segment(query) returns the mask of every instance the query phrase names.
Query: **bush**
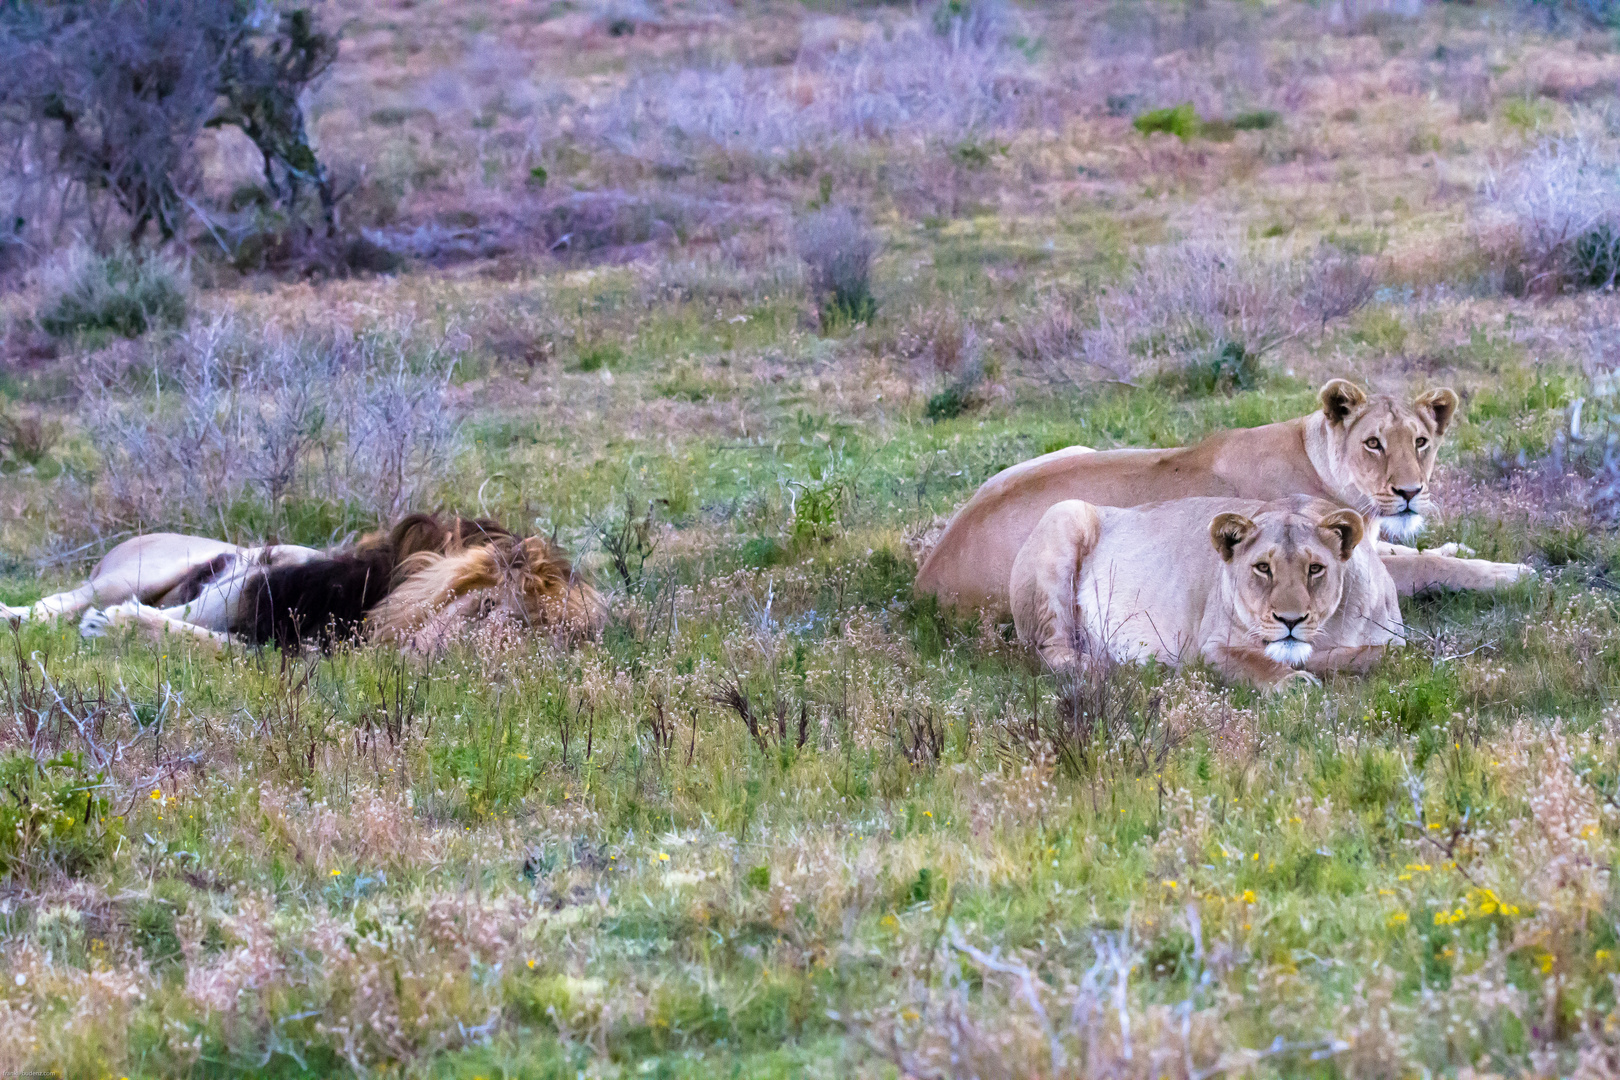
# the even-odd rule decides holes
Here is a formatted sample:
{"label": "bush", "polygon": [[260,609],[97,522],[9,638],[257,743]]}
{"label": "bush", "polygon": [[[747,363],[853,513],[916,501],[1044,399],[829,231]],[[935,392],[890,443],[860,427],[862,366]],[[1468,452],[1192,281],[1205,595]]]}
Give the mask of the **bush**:
{"label": "bush", "polygon": [[16,414],[0,410],[0,452],[29,465],[37,465],[44,461],[62,434],[61,424],[47,419],[36,412]]}
{"label": "bush", "polygon": [[1253,110],[1237,114],[1229,121],[1233,128],[1240,131],[1259,130],[1268,130],[1276,126],[1281,120],[1280,114],[1271,110]]}
{"label": "bush", "polygon": [[1148,111],[1137,116],[1133,121],[1133,126],[1143,134],[1161,133],[1173,135],[1184,142],[1199,134],[1201,122],[1191,101],[1177,106]]}
{"label": "bush", "polygon": [[828,207],[813,213],[800,221],[795,232],[797,248],[809,271],[811,287],[820,306],[822,326],[869,321],[877,306],[870,285],[871,268],[878,242],[853,209],[845,207]]}
{"label": "bush", "polygon": [[[1041,84],[1029,77],[1027,59],[1006,40],[1012,6],[1000,0],[946,0],[932,12],[889,22],[857,39],[804,43],[791,63],[684,68],[634,77],[601,116],[596,134],[619,149],[647,160],[686,158],[694,141],[760,154],[906,137],[926,137],[951,142],[984,136],[1029,114],[1044,97]],[[807,80],[817,86],[814,95],[802,92]]]}
{"label": "bush", "polygon": [[[337,57],[336,39],[321,33],[308,10],[277,11],[275,5],[239,0],[150,0],[137,4],[111,0],[88,0],[82,3],[0,4],[0,66],[8,75],[0,90],[0,117],[8,137],[35,145],[39,157],[52,160],[61,176],[92,195],[109,194],[129,222],[132,243],[154,222],[165,241],[180,232],[200,170],[194,150],[198,136],[205,127],[236,126],[256,145],[264,160],[264,176],[273,196],[291,211],[307,184],[316,188],[329,230],[335,207],[331,186],[308,141],[299,96]],[[97,227],[106,215],[91,215]]]}
{"label": "bush", "polygon": [[1544,140],[1503,177],[1488,184],[1486,195],[1489,205],[1510,225],[1516,248],[1509,256],[1511,277],[1522,277],[1525,291],[1547,293],[1574,287],[1606,288],[1614,285],[1620,266],[1620,162],[1612,151],[1578,135],[1570,138]]}
{"label": "bush", "polygon": [[1057,363],[1061,372],[1078,381],[1099,374],[1129,382],[1139,373],[1185,374],[1193,387],[1211,381],[1225,387],[1252,385],[1265,354],[1305,328],[1296,293],[1303,275],[1297,264],[1286,260],[1260,257],[1218,243],[1186,242],[1149,250],[1136,274],[1125,286],[1108,292],[1098,303],[1098,326],[1083,332],[1079,349],[1071,361]]}
{"label": "bush", "polygon": [[227,319],[188,332],[158,359],[155,372],[94,366],[81,378],[88,435],[102,457],[97,510],[102,520],[123,525],[217,525],[232,515],[257,514],[244,524],[258,532],[275,531],[288,500],[318,497],[345,503],[365,514],[388,520],[434,495],[448,472],[459,435],[446,393],[455,361],[434,345],[418,343],[405,332],[358,337],[341,330],[326,335],[290,338],[246,329]]}
{"label": "bush", "polygon": [[77,333],[109,333],[134,338],[157,326],[180,326],[185,320],[187,309],[185,273],[178,263],[156,256],[143,257],[125,249],[103,256],[77,246],[47,276],[46,289],[49,297],[38,319],[41,328],[53,336],[62,337]]}
{"label": "bush", "polygon": [[80,754],[66,753],[42,763],[26,753],[13,752],[0,759],[0,870],[11,876],[24,869],[40,870],[49,867],[71,874],[81,874],[93,869],[109,854],[116,835],[103,824],[110,811],[103,775],[89,773]]}

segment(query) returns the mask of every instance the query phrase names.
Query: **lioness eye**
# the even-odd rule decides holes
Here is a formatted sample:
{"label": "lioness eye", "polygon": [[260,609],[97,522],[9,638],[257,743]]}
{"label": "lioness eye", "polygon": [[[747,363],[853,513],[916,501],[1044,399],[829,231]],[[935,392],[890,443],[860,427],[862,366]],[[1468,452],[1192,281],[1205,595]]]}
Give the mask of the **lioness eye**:
{"label": "lioness eye", "polygon": [[1421,451],[1427,446],[1429,441],[1424,437],[1418,437],[1416,440],[1416,448]]}
{"label": "lioness eye", "polygon": [[1325,568],[1323,565],[1312,563],[1309,568],[1309,572],[1312,577],[1318,576],[1325,572]]}
{"label": "lioness eye", "polygon": [[1382,449],[1382,443],[1378,438],[1374,437],[1366,439],[1364,444],[1367,449],[1376,452]]}
{"label": "lioness eye", "polygon": [[1254,570],[1262,575],[1269,576],[1271,572],[1271,569],[1268,563],[1264,562],[1254,564]]}

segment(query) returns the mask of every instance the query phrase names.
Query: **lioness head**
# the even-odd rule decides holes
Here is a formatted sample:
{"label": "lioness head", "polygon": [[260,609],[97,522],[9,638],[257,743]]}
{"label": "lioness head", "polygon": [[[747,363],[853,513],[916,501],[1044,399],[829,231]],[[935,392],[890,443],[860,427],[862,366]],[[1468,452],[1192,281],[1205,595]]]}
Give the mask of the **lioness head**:
{"label": "lioness head", "polygon": [[1449,388],[1430,389],[1409,404],[1384,393],[1370,397],[1360,388],[1343,379],[1333,379],[1320,390],[1321,408],[1334,441],[1340,475],[1332,479],[1353,486],[1366,501],[1364,509],[1378,517],[1380,530],[1388,540],[1407,540],[1424,527],[1424,514],[1433,508],[1428,489],[1439,445],[1458,408],[1458,396]]}
{"label": "lioness head", "polygon": [[1252,519],[1237,513],[1219,513],[1210,524],[1211,541],[1224,562],[1225,595],[1232,606],[1232,623],[1274,661],[1298,667],[1308,660],[1323,623],[1338,609],[1344,589],[1345,565],[1364,536],[1364,518],[1354,510],[1339,508],[1323,500],[1296,498],[1271,502]]}

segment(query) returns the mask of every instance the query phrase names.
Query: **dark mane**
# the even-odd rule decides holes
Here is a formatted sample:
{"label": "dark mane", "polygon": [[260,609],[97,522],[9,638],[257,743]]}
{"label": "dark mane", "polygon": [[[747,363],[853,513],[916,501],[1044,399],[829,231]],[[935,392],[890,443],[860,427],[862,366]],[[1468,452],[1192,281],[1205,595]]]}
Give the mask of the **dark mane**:
{"label": "dark mane", "polygon": [[254,576],[240,597],[234,629],[252,644],[273,643],[284,650],[310,642],[325,648],[359,634],[366,613],[399,583],[407,558],[424,552],[445,554],[511,537],[511,533],[493,520],[452,517],[446,525],[432,514],[412,513],[389,530],[364,537],[351,548],[302,564],[272,568]]}
{"label": "dark mane", "polygon": [[275,567],[253,577],[240,598],[235,629],[253,645],[272,643],[286,651],[307,642],[329,648],[334,642],[356,636],[366,612],[389,593],[395,568],[392,547],[346,552],[298,565]]}

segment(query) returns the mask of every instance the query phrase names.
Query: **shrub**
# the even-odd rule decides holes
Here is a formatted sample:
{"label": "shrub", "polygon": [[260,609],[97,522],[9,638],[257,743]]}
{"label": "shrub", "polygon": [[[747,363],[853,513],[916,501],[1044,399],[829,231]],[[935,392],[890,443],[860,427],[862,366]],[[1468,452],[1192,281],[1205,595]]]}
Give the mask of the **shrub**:
{"label": "shrub", "polygon": [[1195,386],[1213,372],[1215,386],[1251,385],[1264,355],[1305,327],[1295,295],[1302,275],[1298,266],[1286,260],[1256,256],[1219,243],[1187,242],[1148,250],[1140,268],[1125,286],[1108,292],[1098,303],[1098,325],[1082,334],[1081,347],[1071,362],[1059,362],[1059,369],[1072,379],[1092,378],[1098,373],[1128,382],[1141,372],[1186,374]]}
{"label": "shrub", "polygon": [[1280,114],[1271,110],[1254,110],[1240,113],[1230,119],[1230,123],[1233,128],[1240,131],[1259,130],[1268,130],[1276,126],[1281,120]]}
{"label": "shrub", "polygon": [[933,14],[934,31],[949,39],[956,48],[968,45],[979,48],[991,48],[999,44],[1007,36],[1011,23],[1011,14],[1007,0],[941,0]]}
{"label": "shrub", "polygon": [[154,326],[178,326],[184,322],[187,309],[185,273],[178,263],[156,256],[141,256],[129,250],[118,250],[102,257],[81,246],[71,249],[63,260],[47,274],[46,289],[49,296],[38,319],[41,328],[57,338],[87,331],[138,337]]}
{"label": "shrub", "polygon": [[925,413],[928,419],[936,421],[955,418],[968,411],[976,404],[978,387],[983,378],[968,379],[964,377],[953,380],[943,389],[930,397],[925,409]]}
{"label": "shrub", "polygon": [[650,73],[634,79],[602,114],[596,134],[621,150],[648,159],[689,156],[693,139],[751,153],[789,152],[848,142],[866,142],[904,136],[956,141],[1006,125],[1038,105],[1042,97],[1024,58],[1005,41],[1006,5],[996,0],[948,0],[936,9],[938,22],[921,15],[876,28],[857,40],[825,45],[805,43],[791,64],[737,65]]}
{"label": "shrub", "polygon": [[116,834],[104,826],[110,803],[103,793],[105,777],[88,771],[80,754],[66,753],[42,763],[26,753],[13,752],[0,759],[0,869],[10,876],[24,869],[54,868],[70,874],[81,874],[95,868],[110,852]]}
{"label": "shrub", "polygon": [[1583,136],[1544,140],[1502,178],[1492,180],[1485,191],[1488,204],[1509,223],[1517,248],[1509,257],[1519,264],[1508,268],[1522,277],[1527,292],[1556,292],[1568,287],[1610,288],[1620,269],[1620,162],[1613,153]]}
{"label": "shrub", "polygon": [[91,194],[108,193],[129,222],[132,243],[154,222],[165,240],[179,233],[199,171],[194,144],[204,127],[236,126],[260,149],[269,191],[291,209],[306,184],[317,188],[328,228],[332,225],[334,204],[331,186],[307,139],[299,96],[336,58],[336,40],[320,32],[307,9],[284,11],[244,0],[151,0],[136,5],[113,0],[89,0],[85,3],[9,4],[0,7],[0,66],[9,76],[0,88],[0,116],[21,140],[35,139],[63,177]]}
{"label": "shrub", "polygon": [[1300,299],[1304,312],[1319,320],[1324,325],[1330,320],[1352,314],[1370,302],[1378,289],[1378,277],[1369,258],[1330,243],[1323,243],[1307,263]]}
{"label": "shrub", "polygon": [[877,306],[870,286],[871,268],[877,249],[877,240],[852,208],[828,207],[810,214],[799,222],[795,231],[796,246],[809,271],[811,286],[819,304],[824,328],[843,322],[863,322],[870,319]]}
{"label": "shrub", "polygon": [[273,529],[288,499],[319,495],[381,518],[391,518],[433,494],[446,475],[459,435],[446,395],[454,360],[433,345],[416,342],[405,332],[358,337],[343,330],[305,338],[249,331],[224,318],[186,333],[157,359],[155,372],[94,366],[81,378],[88,434],[102,456],[97,510],[104,520],[125,525],[218,523],[242,512],[266,515],[249,524],[259,530]]}
{"label": "shrub", "polygon": [[37,413],[14,414],[0,411],[0,451],[26,464],[37,465],[45,459],[62,434],[61,423],[47,420]]}
{"label": "shrub", "polygon": [[1201,124],[1192,102],[1187,102],[1176,106],[1148,111],[1137,116],[1133,121],[1133,126],[1143,134],[1161,133],[1173,135],[1185,142],[1199,133]]}

